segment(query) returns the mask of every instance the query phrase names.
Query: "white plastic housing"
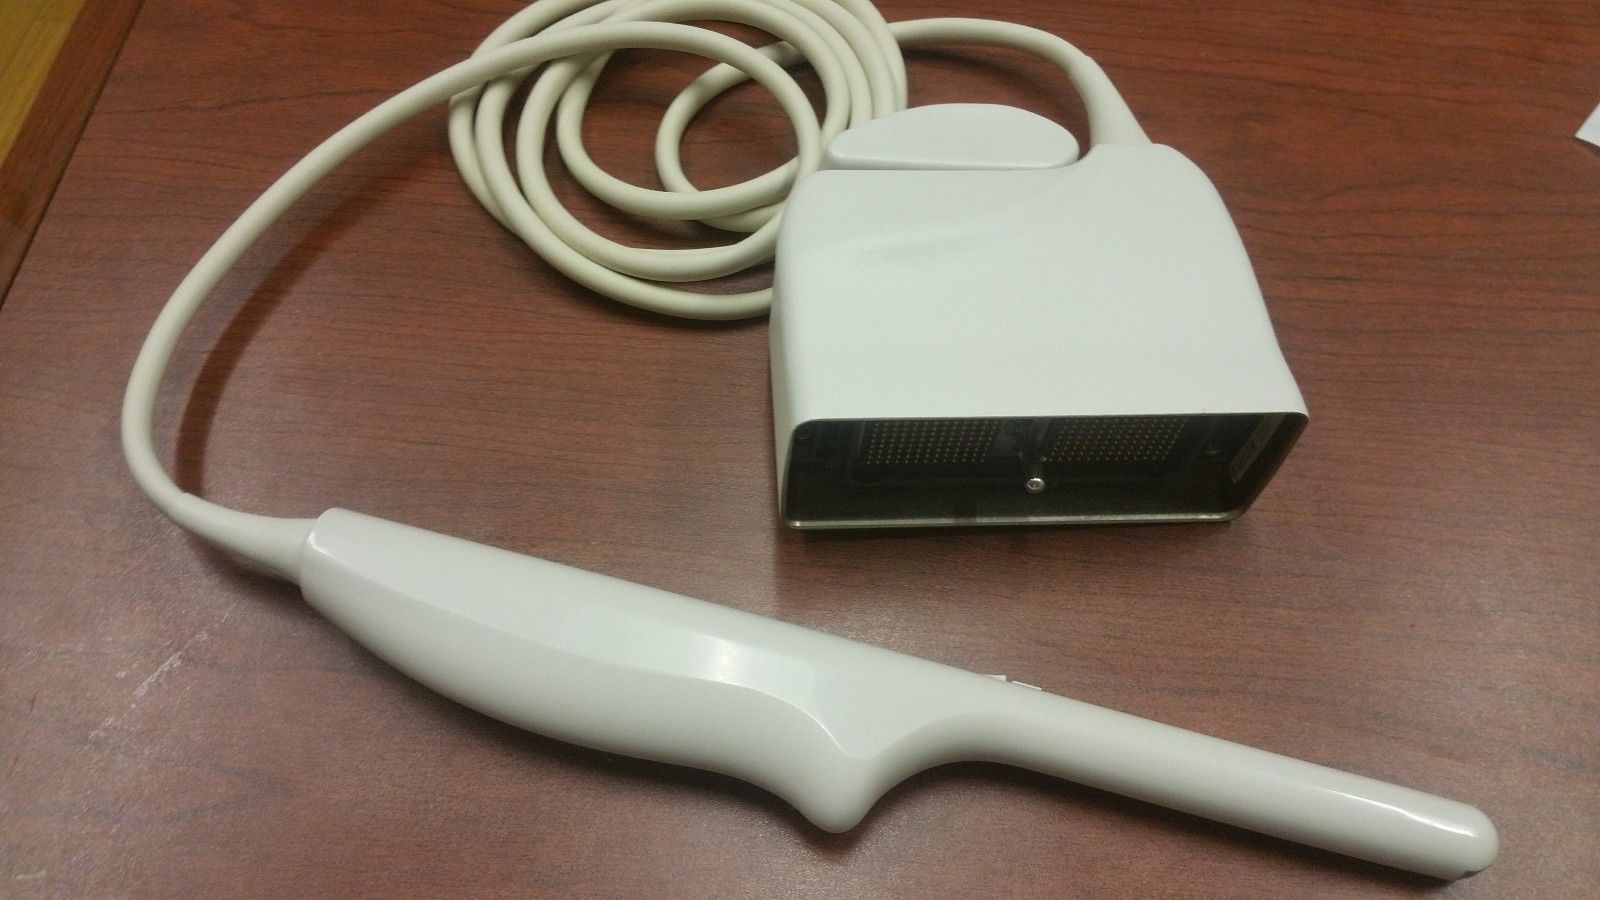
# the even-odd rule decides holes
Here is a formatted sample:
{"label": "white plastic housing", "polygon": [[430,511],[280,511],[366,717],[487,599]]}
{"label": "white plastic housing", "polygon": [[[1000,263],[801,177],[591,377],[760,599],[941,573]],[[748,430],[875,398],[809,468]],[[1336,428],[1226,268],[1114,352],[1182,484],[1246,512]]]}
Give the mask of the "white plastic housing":
{"label": "white plastic housing", "polygon": [[1055,122],[1025,110],[992,104],[934,104],[914,107],[854,126],[833,139],[826,147],[822,168],[860,170],[958,170],[1058,168],[1073,163],[1079,156],[1078,139]]}
{"label": "white plastic housing", "polygon": [[[1074,163],[1042,168],[1036,163],[1065,150],[1050,146],[1034,116],[1019,110],[1009,131],[992,124],[1005,108],[955,107],[938,116],[921,107],[845,132],[828,152],[833,168],[807,177],[789,198],[777,251],[771,345],[777,470],[783,494],[796,429],[810,421],[1179,415],[1230,413],[1279,414],[1303,421],[1306,408],[1280,350],[1247,254],[1223,202],[1205,175],[1178,151],[1163,145],[1098,144]],[[969,169],[941,168],[932,160],[936,127],[952,129],[968,117],[987,129],[962,132],[951,157]],[[996,142],[987,159],[975,153],[972,134],[1035,135]],[[929,523],[800,521],[780,496],[788,520],[797,525]],[[1129,516],[1133,520],[1227,518],[1238,509],[1213,515]]]}
{"label": "white plastic housing", "polygon": [[1487,867],[1498,849],[1495,829],[1481,812],[1461,803],[1088,705],[1031,688],[655,589],[335,508],[318,518],[304,546],[299,580],[308,601],[370,650],[429,687],[483,713],[541,734],[603,750],[721,772],[760,785],[788,801],[819,827],[832,831],[851,829],[886,790],[916,771],[955,760],[983,760],[1015,765],[1325,849],[1446,879]]}

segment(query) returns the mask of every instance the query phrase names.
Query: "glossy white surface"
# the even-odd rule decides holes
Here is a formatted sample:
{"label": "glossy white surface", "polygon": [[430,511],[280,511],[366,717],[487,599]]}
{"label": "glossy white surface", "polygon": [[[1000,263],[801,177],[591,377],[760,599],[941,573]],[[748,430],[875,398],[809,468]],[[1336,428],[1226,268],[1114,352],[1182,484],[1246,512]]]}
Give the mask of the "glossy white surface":
{"label": "glossy white surface", "polygon": [[984,760],[1016,765],[1318,847],[1447,879],[1487,867],[1497,853],[1496,831],[1482,812],[1461,803],[1092,706],[1024,686],[593,573],[341,510],[330,510],[316,521],[302,553],[300,583],[309,602],[379,656],[435,690],[493,717],[556,738],[608,751],[722,772],[764,786],[830,832],[848,830],[893,785],[921,769],[957,760]]}

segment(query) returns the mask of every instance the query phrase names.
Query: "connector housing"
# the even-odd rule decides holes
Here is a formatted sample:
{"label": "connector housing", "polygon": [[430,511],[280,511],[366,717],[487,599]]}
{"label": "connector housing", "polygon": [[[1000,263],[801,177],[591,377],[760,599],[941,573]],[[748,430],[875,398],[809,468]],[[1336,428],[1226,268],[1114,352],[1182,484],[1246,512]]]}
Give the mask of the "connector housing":
{"label": "connector housing", "polygon": [[990,163],[964,145],[960,168],[939,168],[937,154],[921,153],[912,168],[897,169],[857,138],[823,170],[803,180],[787,202],[777,252],[771,359],[780,508],[785,521],[802,528],[1074,522],[1202,521],[1233,518],[1249,507],[1307,423],[1304,403],[1279,347],[1248,257],[1223,202],[1205,175],[1179,152],[1163,145],[1097,145],[1080,159],[1060,163],[1062,148],[998,146]]}

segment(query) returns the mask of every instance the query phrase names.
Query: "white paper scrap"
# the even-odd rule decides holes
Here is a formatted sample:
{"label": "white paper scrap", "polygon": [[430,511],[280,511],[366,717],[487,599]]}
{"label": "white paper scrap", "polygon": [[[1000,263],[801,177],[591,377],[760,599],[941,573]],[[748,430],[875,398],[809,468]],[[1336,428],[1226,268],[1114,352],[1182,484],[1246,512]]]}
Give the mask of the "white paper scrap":
{"label": "white paper scrap", "polygon": [[1596,146],[1600,146],[1600,107],[1597,107],[1582,125],[1576,134],[1578,138]]}

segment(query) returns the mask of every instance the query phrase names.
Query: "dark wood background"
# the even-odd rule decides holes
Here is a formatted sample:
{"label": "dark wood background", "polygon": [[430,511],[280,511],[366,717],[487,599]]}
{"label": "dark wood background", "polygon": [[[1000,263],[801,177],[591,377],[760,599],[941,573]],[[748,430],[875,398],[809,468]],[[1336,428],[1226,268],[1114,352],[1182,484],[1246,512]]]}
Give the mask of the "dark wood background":
{"label": "dark wood background", "polygon": [[[170,289],[234,214],[316,141],[397,89],[459,58],[518,5],[510,0],[146,0],[0,316],[0,892],[20,895],[563,894],[674,896],[903,896],[1171,894],[1581,896],[1600,882],[1600,153],[1571,137],[1600,96],[1600,9],[1589,3],[1025,2],[987,4],[985,14],[1053,29],[1101,60],[1156,139],[1180,148],[1210,174],[1234,211],[1313,417],[1303,441],[1253,511],[1232,525],[797,535],[775,519],[765,324],[695,325],[638,314],[574,288],[469,204],[445,153],[442,110],[403,127],[320,188],[228,278],[179,351],[160,421],[185,487],[248,510],[308,516],[336,504],[705,598],[981,671],[1003,672],[1081,699],[1465,800],[1497,820],[1504,851],[1487,873],[1447,886],[1000,767],[954,766],[911,779],[848,836],[823,835],[770,795],[721,777],[622,759],[529,736],[452,705],[396,674],[303,607],[291,587],[245,572],[159,518],[124,475],[114,414],[137,344]],[[604,88],[588,132],[600,161],[644,183],[654,115],[699,66],[679,56],[636,54]],[[1055,72],[1006,54],[917,55],[913,101],[1010,101],[1082,126],[1079,107]],[[689,167],[708,184],[761,170],[787,153],[786,123],[764,96],[743,90],[691,132]],[[956,12],[949,4],[885,0],[891,19]]]}

